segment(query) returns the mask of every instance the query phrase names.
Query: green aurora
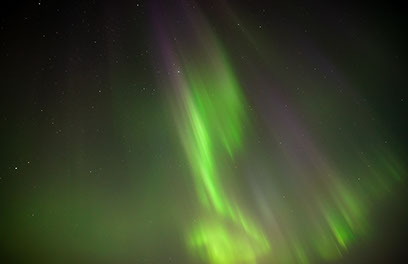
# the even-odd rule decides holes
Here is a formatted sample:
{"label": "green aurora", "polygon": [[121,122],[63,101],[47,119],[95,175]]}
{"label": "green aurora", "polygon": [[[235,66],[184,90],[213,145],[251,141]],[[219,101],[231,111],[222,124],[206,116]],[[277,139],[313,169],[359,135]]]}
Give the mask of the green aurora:
{"label": "green aurora", "polygon": [[317,4],[294,1],[232,1],[228,0],[184,1],[149,0],[145,1],[82,1],[78,3],[60,1],[18,2],[5,6],[0,28],[3,33],[0,64],[4,94],[1,98],[3,142],[0,182],[0,263],[60,263],[301,264],[397,263],[398,253],[404,253],[408,216],[406,209],[407,177],[407,104],[404,49],[405,17],[397,7],[326,2]]}
{"label": "green aurora", "polygon": [[[403,172],[400,162],[387,152],[380,156],[377,168],[366,172],[372,179],[365,182],[366,187],[359,184],[360,191],[355,190],[355,184],[343,181],[337,174],[336,170],[329,166],[327,162],[314,165],[322,176],[317,177],[319,182],[306,191],[309,199],[303,212],[305,219],[299,223],[291,216],[285,216],[285,221],[272,228],[266,223],[260,224],[254,221],[239,202],[240,191],[225,187],[235,181],[233,168],[237,162],[236,156],[248,152],[246,138],[251,130],[254,135],[256,130],[250,121],[252,118],[246,97],[225,51],[217,38],[198,11],[190,11],[185,14],[192,27],[185,27],[184,32],[190,32],[184,43],[183,38],[172,44],[160,37],[171,77],[165,83],[171,85],[178,99],[174,101],[174,93],[169,95],[179,133],[179,137],[190,165],[198,201],[197,218],[186,230],[187,244],[193,255],[197,254],[206,262],[215,264],[230,263],[271,263],[309,263],[317,259],[332,261],[341,258],[358,238],[370,232],[368,208],[372,202],[389,192],[393,185],[401,180]],[[287,237],[278,237],[278,229],[286,229]],[[313,145],[307,155],[321,155],[316,153]],[[252,42],[252,37],[244,33],[243,37]],[[369,199],[360,198],[363,192]],[[166,24],[164,19],[159,26]],[[168,32],[168,28],[159,32]]]}

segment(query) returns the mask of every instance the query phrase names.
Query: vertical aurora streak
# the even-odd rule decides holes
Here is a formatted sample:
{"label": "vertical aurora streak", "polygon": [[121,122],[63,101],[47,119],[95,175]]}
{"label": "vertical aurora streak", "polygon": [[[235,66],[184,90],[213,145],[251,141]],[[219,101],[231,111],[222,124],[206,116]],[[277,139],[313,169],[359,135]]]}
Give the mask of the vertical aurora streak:
{"label": "vertical aurora streak", "polygon": [[232,170],[235,156],[244,145],[245,127],[248,117],[245,99],[241,89],[225,54],[214,36],[204,22],[194,21],[195,25],[199,24],[201,32],[207,32],[196,37],[198,44],[202,39],[206,42],[198,45],[193,52],[200,54],[196,60],[183,54],[178,58],[170,59],[169,65],[180,65],[171,85],[181,98],[178,105],[174,106],[175,110],[175,116],[181,140],[191,167],[199,203],[198,211],[199,219],[186,230],[187,244],[192,250],[200,252],[202,257],[212,263],[238,263],[244,261],[250,263],[254,262],[258,256],[266,253],[269,249],[269,244],[261,228],[257,225],[247,216],[233,196],[225,187],[225,177],[232,181],[234,177]]}
{"label": "vertical aurora streak", "polygon": [[[357,238],[366,236],[370,233],[369,212],[375,202],[387,192],[403,172],[403,168],[387,149],[377,160],[378,167],[365,172],[372,179],[358,184],[339,178],[341,172],[328,160],[315,143],[316,139],[306,135],[306,129],[298,119],[290,113],[279,115],[273,114],[264,121],[267,128],[272,124],[271,131],[283,133],[292,140],[283,151],[291,158],[283,161],[289,168],[284,174],[289,173],[289,177],[296,180],[297,188],[278,183],[274,186],[262,186],[255,190],[253,195],[258,196],[256,208],[260,214],[254,217],[241,203],[240,192],[232,182],[243,175],[235,175],[236,155],[241,156],[240,162],[256,163],[251,156],[251,148],[246,142],[249,135],[253,136],[257,133],[248,102],[230,61],[219,40],[198,10],[186,6],[171,14],[184,18],[185,25],[172,27],[170,18],[163,14],[156,16],[155,24],[162,53],[169,78],[163,81],[163,87],[169,88],[169,98],[180,139],[190,166],[197,196],[196,219],[185,229],[187,247],[194,256],[198,255],[205,263],[310,263],[316,260],[332,261],[341,258],[355,242]],[[286,100],[277,93],[272,94],[272,108],[277,113],[281,111],[277,108]],[[306,156],[300,157],[294,152],[298,145],[306,149]],[[243,29],[242,40],[254,43],[254,38]],[[260,57],[267,52],[262,44],[256,50]],[[281,177],[265,167],[266,175],[277,178]],[[301,140],[293,131],[303,131]],[[285,193],[291,196],[293,200],[283,200]],[[268,77],[256,76],[263,80],[268,83]],[[172,36],[182,32],[177,38]],[[267,65],[270,61],[263,59]]]}

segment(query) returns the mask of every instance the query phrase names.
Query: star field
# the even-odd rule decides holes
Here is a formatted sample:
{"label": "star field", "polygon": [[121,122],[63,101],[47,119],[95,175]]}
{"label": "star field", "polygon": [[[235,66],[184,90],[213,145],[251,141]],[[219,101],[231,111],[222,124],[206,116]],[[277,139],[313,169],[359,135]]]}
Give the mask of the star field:
{"label": "star field", "polygon": [[2,151],[0,183],[0,263],[211,263],[403,263],[404,242],[406,238],[407,114],[405,19],[402,6],[396,3],[375,4],[286,1],[186,1],[182,0],[120,1],[7,1],[2,4],[0,24],[1,109]]}

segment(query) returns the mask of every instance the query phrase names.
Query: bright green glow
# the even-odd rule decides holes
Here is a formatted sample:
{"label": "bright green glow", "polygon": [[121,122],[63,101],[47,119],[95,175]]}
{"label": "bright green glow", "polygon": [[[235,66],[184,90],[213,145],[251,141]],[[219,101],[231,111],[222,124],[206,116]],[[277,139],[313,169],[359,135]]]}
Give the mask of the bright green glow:
{"label": "bright green glow", "polygon": [[[236,193],[231,193],[228,188],[234,176],[232,168],[238,154],[245,149],[245,131],[249,126],[246,100],[244,95],[227,57],[211,32],[202,24],[200,28],[202,42],[191,54],[180,46],[180,58],[175,59],[181,68],[181,73],[172,79],[177,95],[174,114],[180,135],[191,169],[199,204],[196,213],[198,217],[186,230],[187,245],[192,254],[198,254],[207,263],[219,264],[224,263],[256,263],[260,259],[278,263],[301,263],[306,264],[321,260],[332,261],[341,258],[356,241],[358,236],[365,235],[370,231],[369,212],[372,206],[371,202],[391,190],[391,184],[400,177],[403,170],[398,161],[385,151],[370,159],[370,163],[378,164],[377,168],[363,169],[365,160],[350,160],[350,168],[335,169],[330,166],[331,160],[322,162],[324,154],[319,152],[311,139],[303,139],[305,148],[309,155],[313,168],[297,161],[297,155],[292,154],[289,147],[287,164],[294,168],[288,177],[299,178],[298,185],[305,189],[297,193],[284,185],[281,193],[280,186],[270,186],[270,190],[265,191],[260,194],[265,203],[260,210],[268,218],[261,227],[256,220],[263,219],[250,215],[240,203]],[[289,210],[292,206],[291,202],[279,199],[277,194],[288,193],[292,198],[294,210]],[[358,180],[350,181],[347,175],[335,175],[347,170]],[[265,168],[263,177],[279,177]],[[291,138],[291,128],[276,122],[278,126],[284,126]],[[362,173],[361,177],[367,176],[362,182],[356,173]],[[310,179],[303,179],[303,170]],[[292,136],[294,141],[300,140]]]}
{"label": "bright green glow", "polygon": [[204,258],[208,259],[212,263],[255,263],[257,256],[265,253],[269,248],[269,244],[265,237],[257,233],[256,228],[249,230],[243,226],[238,225],[225,219],[218,218],[215,221],[209,220],[197,225],[190,234],[189,247],[190,245],[194,251],[198,250]]}
{"label": "bright green glow", "polygon": [[[182,113],[177,113],[180,134],[193,172],[196,187],[202,209],[199,213],[204,217],[187,230],[188,245],[194,253],[199,252],[202,257],[211,263],[255,263],[257,257],[266,253],[270,248],[267,240],[260,227],[247,217],[235,198],[224,189],[223,176],[229,165],[225,164],[228,159],[231,166],[236,153],[243,146],[243,128],[246,121],[245,104],[244,97],[224,54],[222,54],[221,49],[214,44],[213,56],[202,56],[206,59],[197,64],[190,61],[186,61],[183,97]],[[224,169],[222,173],[220,167]]]}

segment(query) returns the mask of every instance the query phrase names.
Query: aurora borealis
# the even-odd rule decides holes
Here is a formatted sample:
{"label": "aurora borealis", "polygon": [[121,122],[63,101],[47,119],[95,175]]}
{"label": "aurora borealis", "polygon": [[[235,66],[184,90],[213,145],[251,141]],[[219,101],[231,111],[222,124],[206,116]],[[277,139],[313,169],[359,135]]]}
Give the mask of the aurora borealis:
{"label": "aurora borealis", "polygon": [[87,1],[60,3],[41,1],[6,5],[1,23],[2,39],[2,128],[4,142],[0,183],[1,263],[181,263],[236,264],[393,263],[405,263],[403,256],[407,234],[406,186],[407,170],[407,96],[404,69],[405,61],[404,24],[401,6],[390,3],[382,6],[339,3],[305,3],[298,1],[223,1],[152,0],[148,1]]}

